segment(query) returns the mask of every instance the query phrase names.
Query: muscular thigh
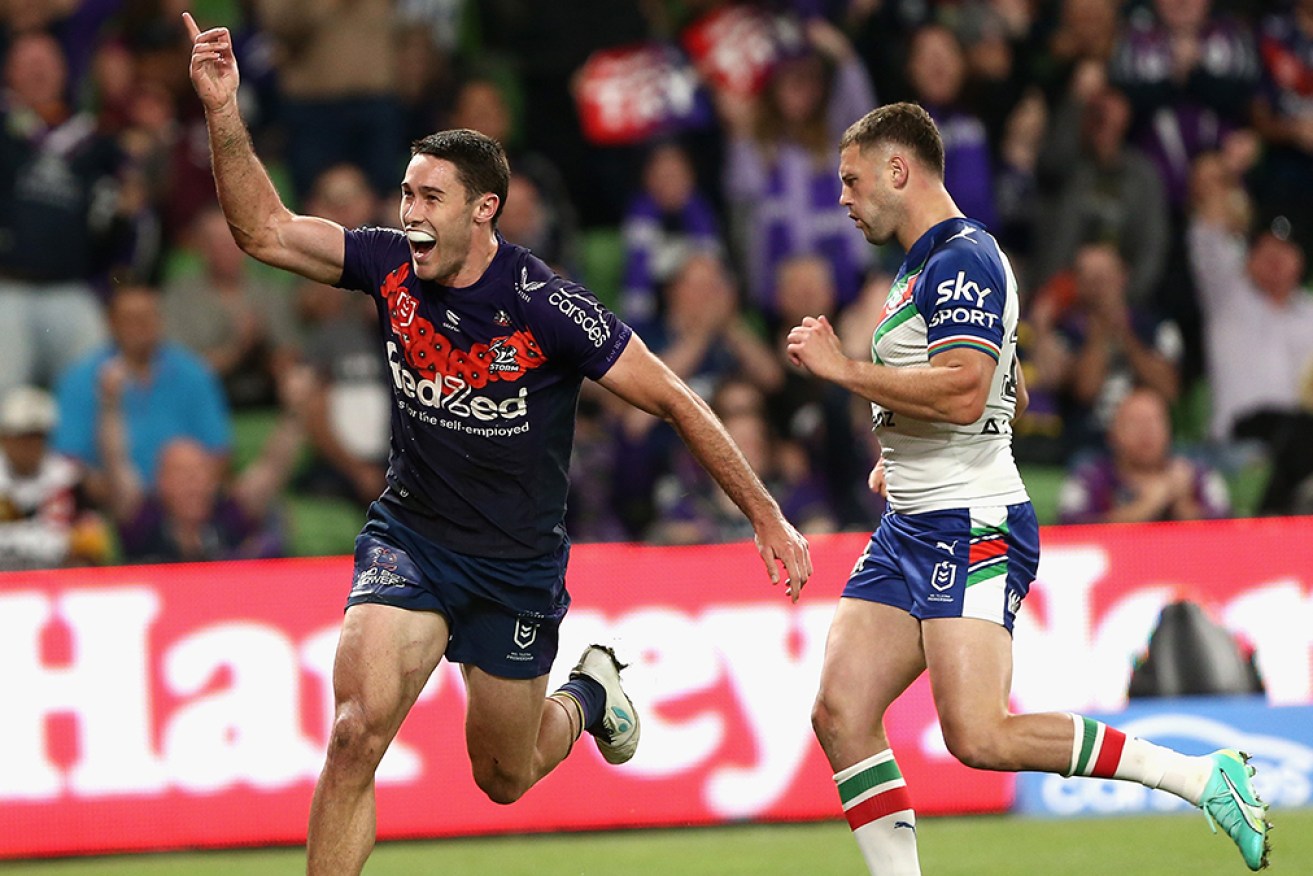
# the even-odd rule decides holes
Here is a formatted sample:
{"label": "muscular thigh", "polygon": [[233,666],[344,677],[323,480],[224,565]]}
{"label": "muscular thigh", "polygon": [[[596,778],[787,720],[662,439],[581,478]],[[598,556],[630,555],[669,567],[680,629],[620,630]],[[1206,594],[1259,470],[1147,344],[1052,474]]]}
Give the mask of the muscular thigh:
{"label": "muscular thigh", "polygon": [[408,610],[389,605],[366,603],[350,606],[346,612],[338,645],[334,669],[334,689],[338,705],[353,704],[362,710],[369,726],[388,728],[394,733],[444,653],[449,634],[446,619],[436,612]]}
{"label": "muscular thigh", "polygon": [[533,758],[544,706],[547,684],[547,675],[526,679],[502,678],[468,664],[463,667],[468,691],[466,726],[467,746],[473,763],[478,764],[482,760],[492,760],[507,766],[526,766]]}
{"label": "muscular thigh", "polygon": [[878,721],[893,700],[917,678],[925,667],[919,622],[905,611],[882,603],[847,597],[840,599],[828,636],[818,698],[830,706]]}
{"label": "muscular thigh", "polygon": [[926,662],[938,714],[947,733],[954,727],[966,728],[985,726],[1007,714],[1012,672],[1011,634],[1000,624],[976,618],[941,618],[924,620],[922,627]]}

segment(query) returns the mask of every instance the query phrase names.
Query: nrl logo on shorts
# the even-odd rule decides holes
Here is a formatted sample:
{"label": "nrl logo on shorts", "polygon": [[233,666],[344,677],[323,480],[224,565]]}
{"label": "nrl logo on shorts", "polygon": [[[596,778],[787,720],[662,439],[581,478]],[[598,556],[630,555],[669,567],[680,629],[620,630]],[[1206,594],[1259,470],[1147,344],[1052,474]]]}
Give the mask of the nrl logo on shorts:
{"label": "nrl logo on shorts", "polygon": [[535,642],[539,624],[527,622],[517,618],[513,636],[514,644],[521,649],[527,649]]}
{"label": "nrl logo on shorts", "polygon": [[950,589],[955,584],[956,566],[953,562],[945,560],[936,564],[932,570],[931,583],[935,590],[942,591]]}

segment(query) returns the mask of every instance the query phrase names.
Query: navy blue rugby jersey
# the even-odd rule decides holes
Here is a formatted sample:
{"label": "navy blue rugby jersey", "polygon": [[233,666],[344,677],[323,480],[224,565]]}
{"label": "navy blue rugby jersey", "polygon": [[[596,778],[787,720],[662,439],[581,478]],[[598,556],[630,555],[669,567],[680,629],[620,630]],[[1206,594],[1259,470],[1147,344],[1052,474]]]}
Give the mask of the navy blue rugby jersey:
{"label": "navy blue rugby jersey", "polygon": [[408,242],[401,231],[366,227],[346,232],[344,270],[338,286],[370,293],[378,306],[393,394],[388,485],[379,502],[402,523],[451,550],[482,557],[527,558],[555,552],[565,536],[564,520],[577,400],[583,378],[599,379],[615,363],[631,337],[631,329],[581,286],[557,276],[528,250],[499,239],[499,250],[480,280],[466,288],[451,288],[415,277]]}

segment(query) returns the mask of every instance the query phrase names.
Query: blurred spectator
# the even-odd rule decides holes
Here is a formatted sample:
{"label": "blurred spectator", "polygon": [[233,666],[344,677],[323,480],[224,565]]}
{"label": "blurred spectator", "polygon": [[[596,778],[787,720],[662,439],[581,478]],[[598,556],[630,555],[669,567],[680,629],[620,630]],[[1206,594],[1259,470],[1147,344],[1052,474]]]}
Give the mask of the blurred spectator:
{"label": "blurred spectator", "polygon": [[1126,299],[1128,276],[1125,264],[1113,246],[1099,243],[1083,245],[1077,252],[1073,268],[1074,296],[1070,302],[1063,302],[1059,289],[1049,289],[1032,307],[1030,321],[1036,335],[1032,352],[1038,384],[1031,390],[1032,400],[1050,388],[1059,395],[1067,450],[1076,451],[1100,448],[1114,409],[1133,387],[1146,386],[1173,402],[1179,393],[1180,333],[1172,323],[1155,318],[1149,311],[1130,305]]}
{"label": "blurred spectator", "polygon": [[75,462],[49,449],[47,439],[56,421],[55,403],[49,394],[35,387],[24,386],[11,389],[0,404],[0,570],[7,571],[105,562],[108,557],[109,543],[106,526],[88,504],[82,485],[82,475]]}
{"label": "blurred spectator", "polygon": [[846,127],[876,104],[869,77],[846,37],[826,20],[812,19],[806,26],[808,50],[780,60],[762,93],[753,102],[722,93],[719,104],[729,137],[724,174],[725,195],[732,205],[735,240],[742,255],[750,302],[772,317],[779,309],[774,285],[777,268],[781,262],[795,255],[820,254],[830,261],[840,305],[855,298],[872,252],[860,235],[854,234],[845,209],[837,205],[840,187],[835,170],[836,145]]}
{"label": "blurred spectator", "polygon": [[1313,245],[1313,201],[1307,194],[1313,190],[1313,0],[1293,0],[1289,9],[1271,13],[1262,19],[1258,32],[1258,47],[1263,66],[1262,82],[1253,106],[1253,125],[1266,144],[1256,183],[1256,195],[1265,214],[1290,216],[1297,239],[1306,251]]}
{"label": "blurred spectator", "polygon": [[1166,262],[1170,240],[1170,218],[1162,182],[1152,162],[1138,150],[1127,145],[1126,138],[1132,117],[1128,100],[1117,90],[1103,87],[1088,94],[1075,92],[1061,105],[1055,115],[1040,161],[1043,176],[1056,188],[1051,209],[1040,211],[1036,232],[1035,281],[1041,285],[1071,263],[1079,246],[1100,241],[1115,246],[1126,262],[1129,273],[1127,299],[1134,307],[1150,307]]}
{"label": "blurred spectator", "polygon": [[[189,81],[190,42],[180,17],[185,4],[175,0],[145,0],[123,4],[116,30],[131,56],[133,77],[130,129],[121,133],[123,137],[142,136],[151,142],[150,165],[142,169],[155,187],[150,191],[163,222],[161,230],[165,242],[172,246],[187,231],[196,213],[216,200],[210,165],[209,144],[201,106]],[[260,79],[254,63],[243,68],[243,98],[253,98]],[[238,9],[230,7],[223,15],[223,22],[233,29],[234,41],[239,43],[243,37]],[[166,162],[163,178],[150,175],[160,161]],[[251,100],[245,100],[243,110],[253,109]],[[142,156],[133,150],[134,160],[140,163]],[[137,275],[146,276],[139,266]]]}
{"label": "blurred spectator", "polygon": [[224,483],[224,460],[193,438],[178,437],[168,440],[160,450],[152,487],[147,485],[127,450],[127,427],[121,402],[130,375],[121,361],[111,362],[101,373],[102,404],[98,421],[98,439],[104,456],[111,490],[109,504],[116,521],[124,561],[131,563],[184,562],[276,557],[285,555],[284,534],[274,509],[300,449],[302,434],[299,418],[301,377],[294,372],[284,379],[285,412],[266,442],[259,457],[242,471],[229,486]]}
{"label": "blurred spectator", "polygon": [[[531,0],[499,0],[467,4],[481,40],[481,57],[497,56],[511,59],[521,98],[523,143],[507,143],[503,137],[483,131],[507,145],[512,169],[525,169],[519,153],[529,151],[540,153],[562,174],[562,192],[578,212],[580,225],[588,226],[617,223],[632,182],[632,168],[625,150],[597,148],[588,143],[583,135],[572,90],[575,75],[593,50],[646,41],[652,32],[648,17],[662,4],[619,2],[612,0],[572,0],[568,3],[538,2]],[[551,192],[549,198],[555,202],[558,193],[540,179],[540,187]]]}
{"label": "blurred spectator", "polygon": [[[731,375],[739,375],[767,393],[776,390],[783,381],[782,359],[749,325],[727,266],[716,255],[694,252],[684,261],[662,293],[661,319],[643,337],[653,351],[702,398],[710,398],[719,384]],[[646,413],[626,406],[618,411],[620,426],[617,436],[620,470],[625,471],[625,495],[616,498],[628,525],[637,532],[643,532],[653,511],[649,501],[658,478],[668,470],[682,445],[668,426]]]}
{"label": "blurred spectator", "polygon": [[936,5],[919,0],[850,0],[845,6],[842,21],[846,31],[853,35],[853,42],[872,78],[876,92],[885,103],[913,99],[907,83],[907,56],[912,34],[920,27],[933,19],[937,12]]}
{"label": "blurred spectator", "polygon": [[1134,112],[1136,142],[1158,166],[1170,203],[1177,208],[1184,206],[1191,160],[1200,152],[1218,148],[1227,134],[1246,124],[1260,69],[1251,31],[1240,21],[1213,12],[1211,0],[1153,0],[1152,7],[1133,10],[1115,49],[1111,65],[1112,82],[1129,96]]}
{"label": "blurred spectator", "polygon": [[281,120],[287,132],[287,164],[298,199],[304,199],[318,173],[343,160],[361,166],[378,195],[393,190],[405,157],[396,147],[403,139],[403,123],[393,45],[398,31],[393,0],[254,0],[259,24],[274,40],[281,95]]}
{"label": "blurred spectator", "polygon": [[1049,123],[1049,114],[1039,90],[1031,89],[1017,104],[1006,120],[998,154],[998,165],[995,178],[995,197],[999,223],[992,232],[1012,260],[1020,281],[1025,289],[1029,275],[1027,269],[1036,247],[1035,240],[1043,236],[1037,227],[1039,214],[1038,168],[1041,149]]}
{"label": "blurred spectator", "polygon": [[1108,431],[1108,452],[1079,465],[1067,476],[1059,496],[1059,520],[1063,523],[1134,523],[1170,520],[1217,519],[1230,513],[1226,483],[1218,473],[1173,452],[1169,411],[1163,398],[1152,390],[1143,388],[1132,391],[1119,403]]}
{"label": "blurred spectator", "polygon": [[353,229],[382,222],[385,218],[394,223],[399,222],[399,213],[394,212],[389,217],[382,214],[382,202],[374,193],[365,174],[358,166],[348,163],[342,163],[331,166],[318,175],[313,183],[306,202],[307,212],[312,208],[319,211],[311,215],[328,218],[346,228]]}
{"label": "blurred spectator", "polygon": [[465,13],[466,0],[397,0],[398,29],[393,50],[398,71],[405,71],[398,78],[398,95],[403,109],[405,142],[410,142],[431,133],[437,126],[434,122],[449,110],[454,88],[453,81],[458,72],[455,54],[459,37],[460,19]]}
{"label": "blurred spectator", "polygon": [[312,457],[295,483],[298,490],[319,495],[338,496],[366,506],[382,493],[389,454],[391,395],[390,377],[377,339],[378,319],[372,300],[344,295],[341,290],[315,286],[313,290],[320,304],[321,321],[308,333],[304,361],[314,369],[316,381],[306,402],[304,416]]}
{"label": "blurred spectator", "polygon": [[534,179],[526,174],[513,171],[508,184],[506,201],[498,221],[498,230],[507,241],[526,247],[564,276],[577,276],[577,263],[572,254],[576,248],[572,228],[561,224],[558,211],[550,204]]}
{"label": "blurred spectator", "polygon": [[1188,233],[1190,257],[1205,316],[1207,361],[1212,404],[1211,436],[1219,442],[1255,439],[1264,443],[1273,468],[1259,507],[1265,513],[1313,512],[1313,492],[1313,409],[1305,398],[1313,370],[1313,297],[1301,287],[1306,255],[1291,236],[1288,220],[1281,216],[1247,243],[1242,223],[1248,215],[1238,181],[1218,157],[1201,156],[1195,173],[1194,209]]}
{"label": "blurred spectator", "polygon": [[1290,412],[1299,408],[1300,384],[1313,366],[1313,299],[1301,286],[1306,255],[1290,237],[1288,225],[1280,221],[1261,229],[1251,243],[1245,238],[1249,213],[1239,181],[1229,173],[1218,155],[1201,156],[1196,169],[1193,212],[1188,232],[1191,263],[1204,308],[1212,409],[1211,436],[1219,442],[1234,439],[1239,423],[1266,410]]}
{"label": "blurred spectator", "polygon": [[571,452],[569,492],[566,523],[572,542],[614,542],[630,540],[637,534],[628,527],[629,521],[651,519],[650,495],[639,494],[634,472],[624,468],[615,405],[608,400],[611,396],[591,381],[585,381],[582,386],[577,410],[575,438]]}
{"label": "blurred spectator", "polygon": [[[341,497],[365,506],[382,493],[388,461],[391,405],[391,378],[377,337],[379,317],[371,299],[323,285],[303,281],[297,288],[298,307],[305,321],[304,357],[316,378],[307,391],[303,415],[311,456],[294,483],[297,490],[314,494]],[[307,201],[307,213],[334,221],[350,229],[374,222],[379,204],[360,169],[340,164],[320,174]]]}
{"label": "blurred spectator", "polygon": [[105,340],[103,311],[91,282],[114,261],[125,257],[131,241],[130,215],[138,205],[121,196],[118,177],[124,158],[113,140],[97,133],[94,118],[69,106],[65,63],[58,44],[48,34],[34,32],[16,36],[5,59],[5,90],[0,111],[0,314],[0,390],[26,383],[50,385],[70,362]]}
{"label": "blurred spectator", "polygon": [[[227,453],[232,442],[229,412],[218,379],[205,362],[180,345],[165,338],[159,291],[147,286],[126,283],[113,290],[108,308],[112,342],[80,359],[61,378],[57,392],[59,419],[52,445],[102,475],[105,462],[97,444],[97,418],[102,407],[109,405],[121,406],[126,425],[126,451],[148,489],[153,489],[161,448],[175,438],[191,438],[219,456]],[[124,387],[115,399],[102,398],[100,390],[105,371],[124,371]]]}
{"label": "blurred spectator", "polygon": [[[780,440],[771,431],[759,395],[754,404],[751,394],[761,392],[749,382],[726,382],[723,396],[713,399],[713,405],[731,437],[779,503],[786,516],[805,534],[832,532],[836,527],[821,481],[811,473],[806,453],[794,443]],[[735,511],[733,503],[687,452],[679,452],[673,470],[657,486],[658,518],[647,539],[662,544],[713,543],[752,539],[752,530]],[[726,409],[725,401],[733,399],[733,409]]]}
{"label": "blurred spectator", "polygon": [[643,168],[641,189],[631,201],[622,224],[625,252],[624,274],[619,313],[642,336],[658,318],[658,289],[669,281],[676,270],[694,251],[721,255],[722,247],[718,218],[709,199],[697,189],[694,170],[684,149],[677,142],[665,141],[656,144],[649,150]]}
{"label": "blurred spectator", "polygon": [[779,356],[746,323],[731,276],[723,262],[714,254],[694,253],[688,257],[674,274],[663,295],[664,309],[661,321],[645,340],[670,368],[704,398],[710,397],[717,382],[727,374],[739,372],[767,392],[778,389],[783,380],[783,368]]}
{"label": "blurred spectator", "polygon": [[1047,36],[1047,50],[1036,54],[1031,72],[1033,82],[1042,89],[1050,107],[1055,108],[1075,90],[1086,88],[1081,83],[1101,85],[1106,81],[1106,69],[1113,52],[1118,34],[1120,0],[1061,0],[1056,24]]}
{"label": "blurred spectator", "polygon": [[[842,526],[870,524],[869,500],[862,486],[873,463],[869,405],[853,405],[853,395],[834,384],[816,378],[789,362],[784,355],[786,333],[806,316],[826,315],[832,321],[847,326],[851,323],[836,316],[836,291],[830,264],[820,256],[795,256],[779,264],[777,281],[780,322],[773,347],[784,371],[783,386],[767,397],[767,415],[775,433],[805,449],[812,468],[822,480],[826,493],[835,501],[835,512]],[[865,358],[870,358],[870,334],[877,319],[858,332],[857,337],[865,336]],[[844,343],[858,343],[849,336],[844,338]]]}
{"label": "blurred spectator", "polygon": [[992,228],[998,223],[993,183],[994,163],[987,131],[983,121],[963,103],[963,91],[967,78],[967,64],[963,48],[952,31],[938,24],[929,24],[919,28],[913,36],[908,61],[908,78],[915,98],[933,117],[943,139],[945,158],[945,185],[962,212]]}
{"label": "blurred spectator", "polygon": [[960,0],[950,4],[939,4],[937,20],[952,31],[964,51],[967,68],[964,101],[985,125],[989,141],[996,150],[1001,141],[1008,118],[1028,90],[1029,56],[1039,48],[1034,32],[1039,6],[1029,0]]}
{"label": "blurred spectator", "polygon": [[166,284],[164,294],[165,335],[203,357],[221,380],[229,403],[237,408],[275,405],[277,376],[296,361],[298,344],[291,292],[285,286],[273,284],[251,270],[256,265],[238,247],[220,209],[209,207],[197,216],[190,233],[190,244],[200,257],[203,273],[181,277]]}
{"label": "blurred spectator", "polygon": [[[490,77],[473,77],[463,82],[456,93],[452,110],[445,127],[466,128],[480,132],[503,144],[514,176],[520,178],[517,186],[523,203],[517,206],[516,199],[509,192],[499,227],[508,238],[530,248],[548,263],[561,268],[566,275],[578,277],[577,222],[570,191],[566,187],[560,172],[544,155],[521,145],[514,112],[501,83]],[[508,232],[505,211],[511,211],[510,231],[527,230],[529,216],[537,227],[529,237],[536,238],[536,243],[512,238]]]}

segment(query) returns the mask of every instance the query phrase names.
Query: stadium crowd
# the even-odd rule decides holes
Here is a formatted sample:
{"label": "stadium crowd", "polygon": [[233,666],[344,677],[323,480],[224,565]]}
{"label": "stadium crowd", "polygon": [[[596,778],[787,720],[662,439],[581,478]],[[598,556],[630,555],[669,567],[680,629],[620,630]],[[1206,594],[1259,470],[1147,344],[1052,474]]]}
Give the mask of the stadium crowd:
{"label": "stadium crowd", "polygon": [[[732,4],[715,0],[30,0],[0,12],[0,568],[273,556],[296,551],[327,505],[351,509],[336,550],[348,551],[364,507],[384,486],[391,380],[369,299],[267,270],[238,251],[216,206],[203,115],[189,83],[183,11],[233,30],[254,144],[296,209],[350,226],[398,224],[398,185],[411,140],[438,128],[472,127],[505,143],[514,171],[500,232],[594,290],[714,407],[792,521],[807,533],[871,529],[883,507],[865,477],[876,457],[866,406],[788,364],[782,335],[804,315],[829,314],[850,355],[865,355],[902,252],[871,249],[838,205],[837,141],[846,126],[877,103],[914,99],[929,109],[945,138],[947,187],[965,213],[986,223],[1011,258],[1022,292],[1021,350],[1032,404],[1014,426],[1022,471],[1063,472],[1047,523],[1313,512],[1313,300],[1305,286],[1313,212],[1313,0],[1263,4],[1201,0],[808,0]],[[740,517],[665,425],[586,389],[574,453],[568,524],[573,540],[721,541],[751,536]]]}

